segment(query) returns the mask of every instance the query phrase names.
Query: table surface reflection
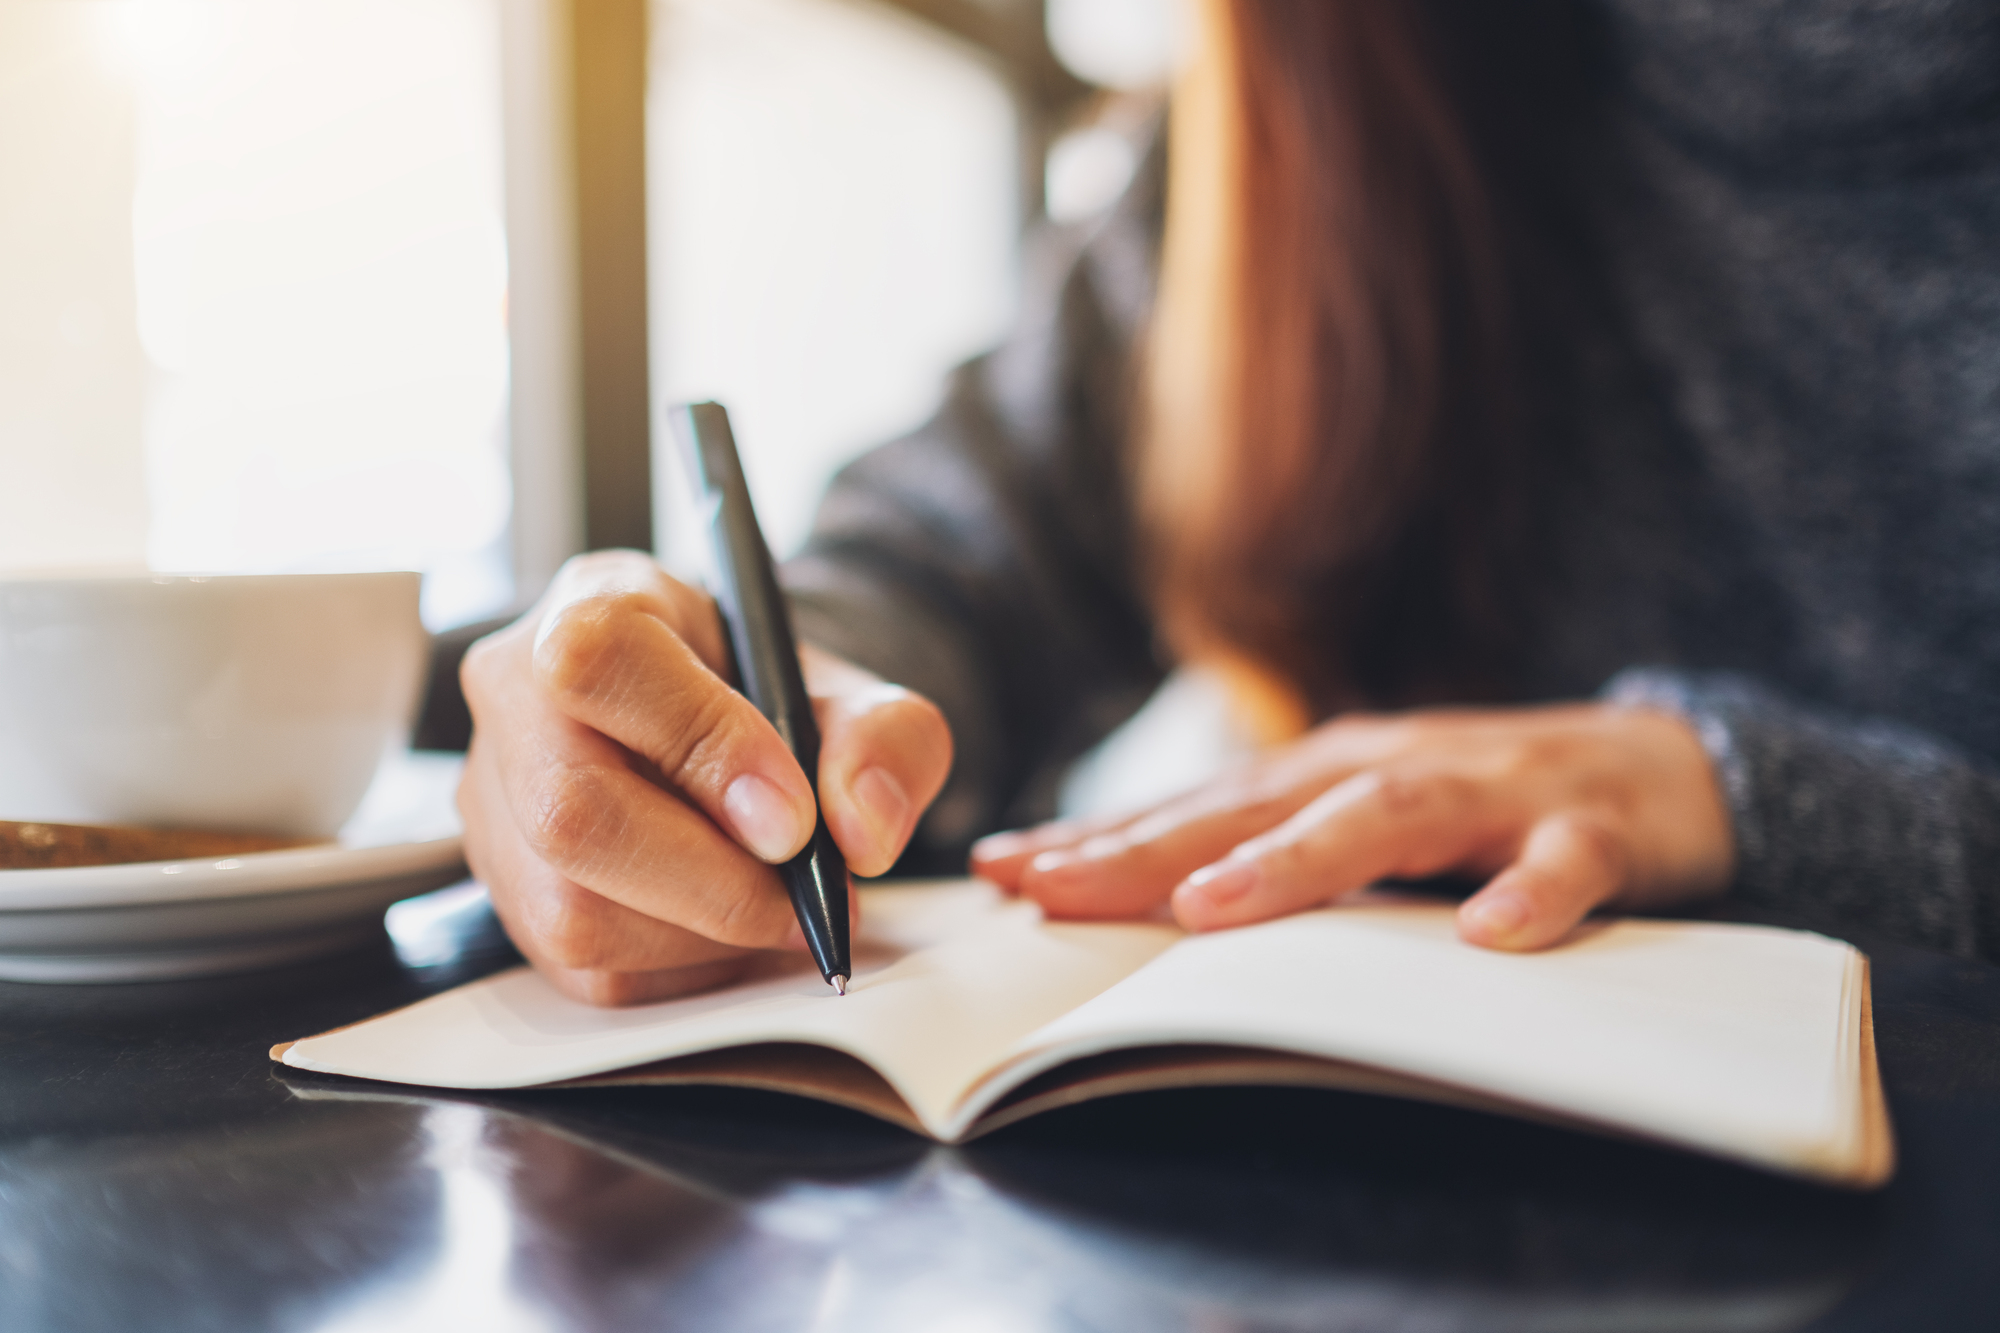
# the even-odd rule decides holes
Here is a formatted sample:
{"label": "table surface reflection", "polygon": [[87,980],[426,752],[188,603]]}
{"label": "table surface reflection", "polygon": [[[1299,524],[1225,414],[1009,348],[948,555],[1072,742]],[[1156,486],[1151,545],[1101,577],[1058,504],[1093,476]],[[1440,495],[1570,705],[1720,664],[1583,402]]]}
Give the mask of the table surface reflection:
{"label": "table surface reflection", "polygon": [[58,988],[0,984],[0,1327],[9,1330],[819,1330],[831,1333],[1336,1330],[1983,1329],[2000,1326],[2000,969],[1893,947],[1874,947],[1877,1032],[1904,1164],[1894,1185],[1871,1197],[1838,1193],[1658,1150],[1390,1100],[1303,1091],[1215,1090],[1125,1098],[1054,1113],[953,1150],[853,1114],[775,1096],[697,1088],[426,1096],[282,1069],[264,1058],[269,1044],[355,1020],[515,961],[476,902],[372,951],[276,972],[172,985]]}

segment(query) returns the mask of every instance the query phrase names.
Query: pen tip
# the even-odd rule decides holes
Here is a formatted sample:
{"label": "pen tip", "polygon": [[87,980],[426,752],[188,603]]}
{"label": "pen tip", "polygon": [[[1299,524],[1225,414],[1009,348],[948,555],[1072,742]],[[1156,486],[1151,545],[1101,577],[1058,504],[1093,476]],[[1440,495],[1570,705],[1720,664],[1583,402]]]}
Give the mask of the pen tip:
{"label": "pen tip", "polygon": [[838,995],[845,996],[848,977],[835,973],[829,980]]}

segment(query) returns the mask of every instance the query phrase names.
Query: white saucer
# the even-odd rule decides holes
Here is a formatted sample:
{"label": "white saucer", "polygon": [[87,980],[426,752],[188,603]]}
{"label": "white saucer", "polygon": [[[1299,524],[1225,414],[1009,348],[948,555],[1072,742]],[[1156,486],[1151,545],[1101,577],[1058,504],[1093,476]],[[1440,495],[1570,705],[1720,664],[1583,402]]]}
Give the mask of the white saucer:
{"label": "white saucer", "polygon": [[454,796],[462,760],[454,755],[403,753],[386,758],[355,817],[342,829],[336,844],[210,860],[0,871],[0,980],[36,982],[121,982],[189,977],[267,967],[351,948],[379,935],[388,904],[454,882],[465,873]]}

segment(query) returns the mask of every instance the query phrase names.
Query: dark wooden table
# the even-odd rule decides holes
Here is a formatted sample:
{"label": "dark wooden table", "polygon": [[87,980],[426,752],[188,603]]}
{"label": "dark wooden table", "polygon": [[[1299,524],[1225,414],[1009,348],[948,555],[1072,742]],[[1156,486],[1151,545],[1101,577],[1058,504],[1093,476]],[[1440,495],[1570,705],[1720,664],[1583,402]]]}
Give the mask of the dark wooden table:
{"label": "dark wooden table", "polygon": [[1903,1157],[1897,1181],[1874,1196],[1844,1195],[1698,1159],[1462,1113],[1358,1096],[1248,1090],[1146,1095],[1056,1112],[961,1149],[943,1149],[856,1115],[776,1097],[699,1089],[415,1097],[281,1070],[264,1057],[269,1044],[354,1020],[513,961],[486,913],[475,908],[399,942],[368,953],[285,970],[195,983],[70,988],[0,985],[0,1327],[13,1333],[198,1330],[815,1330],[821,1333],[1335,1330],[2000,1330],[2000,968],[1876,945],[1874,983],[1881,1056]]}

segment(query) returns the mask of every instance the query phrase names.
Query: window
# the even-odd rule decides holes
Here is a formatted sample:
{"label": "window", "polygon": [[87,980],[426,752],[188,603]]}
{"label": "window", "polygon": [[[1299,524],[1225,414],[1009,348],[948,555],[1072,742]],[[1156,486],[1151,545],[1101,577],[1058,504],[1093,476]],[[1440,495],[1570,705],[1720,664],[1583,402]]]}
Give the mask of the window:
{"label": "window", "polygon": [[0,565],[149,562],[154,568],[247,571],[413,567],[426,571],[425,616],[435,625],[466,619],[508,602],[505,285],[494,16],[484,0],[11,0],[0,11],[0,170],[10,184],[0,223],[0,450],[10,480],[0,497]]}
{"label": "window", "polygon": [[496,35],[490,6],[477,0],[341,0],[340,4],[229,0],[140,0],[131,27],[137,69],[138,151],[133,217],[138,327],[150,369],[144,443],[152,521],[147,553],[156,567],[224,570],[422,568],[427,619],[439,624],[469,619],[507,604],[506,251],[502,225]]}
{"label": "window", "polygon": [[[232,571],[413,567],[426,572],[425,618],[439,627],[510,606],[581,539],[564,469],[575,470],[561,235],[521,206],[568,188],[549,119],[561,100],[551,43],[565,0],[5,0],[0,23],[0,568],[119,564]],[[854,451],[919,423],[953,364],[997,341],[1011,316],[1016,242],[1040,185],[1020,164],[1064,128],[1068,113],[1022,98],[1022,72],[989,52],[1035,48],[1040,87],[1061,85],[1067,108],[1089,93],[1039,46],[1034,8],[1003,11],[978,0],[655,0],[648,118],[653,400],[713,395],[731,405],[773,546],[795,548],[826,477]],[[1048,31],[1074,66],[1103,83],[1157,78],[1144,50],[1176,0],[1051,0]],[[1050,200],[1069,218],[1099,205],[1130,163],[1087,124],[1050,161]],[[664,502],[654,507],[669,550],[692,536]],[[654,485],[671,492],[681,464],[660,456]]]}
{"label": "window", "polygon": [[[1010,318],[1019,225],[1017,128],[1011,96],[997,72],[974,51],[895,11],[839,0],[657,0],[649,135],[655,398],[660,403],[711,396],[729,406],[767,537],[781,556],[804,539],[818,494],[833,470],[860,448],[921,423],[952,365],[998,341]],[[656,507],[666,550],[686,555],[688,528],[666,502]],[[656,438],[655,485],[672,494],[683,467]]]}

